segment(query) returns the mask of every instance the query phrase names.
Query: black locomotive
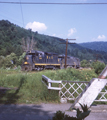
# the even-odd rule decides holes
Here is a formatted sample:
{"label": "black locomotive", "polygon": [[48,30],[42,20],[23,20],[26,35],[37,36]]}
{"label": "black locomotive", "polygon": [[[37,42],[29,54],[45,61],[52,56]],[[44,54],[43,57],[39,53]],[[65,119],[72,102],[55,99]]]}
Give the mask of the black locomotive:
{"label": "black locomotive", "polygon": [[[80,66],[80,59],[76,57],[68,56],[67,57],[66,65],[68,69],[68,67],[79,68]],[[61,69],[65,68],[65,55],[60,55],[58,56],[58,60],[60,63],[60,68],[63,68]]]}
{"label": "black locomotive", "polygon": [[[45,69],[61,69],[65,67],[65,57],[64,55],[59,55],[56,53],[46,52],[31,50],[32,51],[28,51],[25,56],[23,66],[22,64],[22,69],[23,71],[27,70],[28,71],[37,70],[39,71]],[[80,66],[80,61],[79,59],[75,57],[67,56],[67,64],[66,66],[68,67],[72,67],[79,68]]]}

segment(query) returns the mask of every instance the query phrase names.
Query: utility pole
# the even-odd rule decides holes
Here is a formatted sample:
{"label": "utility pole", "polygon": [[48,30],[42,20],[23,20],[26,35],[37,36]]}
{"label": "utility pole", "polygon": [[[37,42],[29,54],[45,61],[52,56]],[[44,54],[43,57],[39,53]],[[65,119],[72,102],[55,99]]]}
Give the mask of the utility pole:
{"label": "utility pole", "polygon": [[[68,44],[76,44],[74,43],[69,43],[68,40],[77,40],[75,39],[62,39],[66,41],[66,47],[65,54],[65,69],[67,65],[67,52]],[[65,43],[61,43],[61,44],[65,44]]]}

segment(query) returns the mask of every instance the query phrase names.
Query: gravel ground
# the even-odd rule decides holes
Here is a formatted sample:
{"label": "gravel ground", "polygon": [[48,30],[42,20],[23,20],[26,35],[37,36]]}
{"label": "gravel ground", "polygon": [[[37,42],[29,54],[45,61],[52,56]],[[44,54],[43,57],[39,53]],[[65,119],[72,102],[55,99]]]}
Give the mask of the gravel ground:
{"label": "gravel ground", "polygon": [[[47,120],[51,119],[55,112],[59,110],[60,110],[71,116],[76,116],[76,112],[72,111],[68,111],[69,107],[70,109],[71,104],[67,103],[68,104],[49,104],[41,103],[43,104],[36,105],[32,104],[28,105],[27,104],[17,105],[11,104],[13,105],[0,105],[0,120]],[[107,120],[107,105],[99,105],[95,106],[93,106],[91,107],[91,111],[90,115],[84,120]]]}

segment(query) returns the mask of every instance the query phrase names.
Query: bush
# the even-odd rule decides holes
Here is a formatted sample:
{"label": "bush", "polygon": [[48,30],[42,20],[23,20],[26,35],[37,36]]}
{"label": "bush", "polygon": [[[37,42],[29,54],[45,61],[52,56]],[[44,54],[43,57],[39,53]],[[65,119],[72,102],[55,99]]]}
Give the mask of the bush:
{"label": "bush", "polygon": [[4,56],[0,56],[0,68],[4,66],[3,65],[5,62],[5,57]]}
{"label": "bush", "polygon": [[91,67],[91,63],[90,62],[86,60],[82,60],[81,63],[81,67]]}
{"label": "bush", "polygon": [[22,65],[22,64],[24,60],[25,55],[26,53],[25,52],[19,57],[18,61],[18,65]]}
{"label": "bush", "polygon": [[10,53],[12,54],[5,56],[7,57],[1,56],[0,57],[1,61],[0,59],[0,67],[7,68],[13,68],[15,64],[16,66],[18,63],[18,59],[15,53]]}
{"label": "bush", "polygon": [[96,75],[97,74],[100,74],[105,67],[105,64],[100,62],[101,61],[96,61],[98,62],[93,62],[93,64],[92,65],[95,70]]}
{"label": "bush", "polygon": [[17,57],[15,53],[10,53],[12,54],[5,56],[7,57],[1,56],[0,57],[0,68],[14,68],[14,67],[22,64],[24,57],[26,53],[24,52],[21,56],[20,55],[18,59],[18,55]]}

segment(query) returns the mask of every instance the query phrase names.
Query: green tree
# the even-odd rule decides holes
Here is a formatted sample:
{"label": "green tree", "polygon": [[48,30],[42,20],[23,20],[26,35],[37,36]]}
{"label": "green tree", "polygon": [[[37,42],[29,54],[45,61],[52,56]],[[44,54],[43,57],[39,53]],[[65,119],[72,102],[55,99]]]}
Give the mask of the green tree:
{"label": "green tree", "polygon": [[91,63],[87,60],[82,60],[81,63],[81,67],[91,67]]}
{"label": "green tree", "polygon": [[24,59],[26,52],[25,52],[19,57],[18,61],[18,65],[21,65]]}
{"label": "green tree", "polygon": [[4,68],[8,68],[13,67],[12,60],[11,62],[10,55],[7,55],[4,60],[3,68],[4,66]]}
{"label": "green tree", "polygon": [[18,58],[15,53],[11,53],[10,56],[10,60],[13,61],[13,64],[16,65],[18,64]]}
{"label": "green tree", "polygon": [[105,67],[105,64],[99,61],[95,61],[97,62],[93,62],[92,65],[95,70],[96,75],[97,74],[100,74]]}
{"label": "green tree", "polygon": [[18,58],[15,53],[10,53],[12,54],[5,56],[7,57],[0,56],[2,58],[1,61],[2,64],[1,67],[8,68],[8,67],[11,68],[18,64]]}
{"label": "green tree", "polygon": [[3,66],[5,62],[5,57],[4,56],[0,56],[0,68],[3,67]]}

